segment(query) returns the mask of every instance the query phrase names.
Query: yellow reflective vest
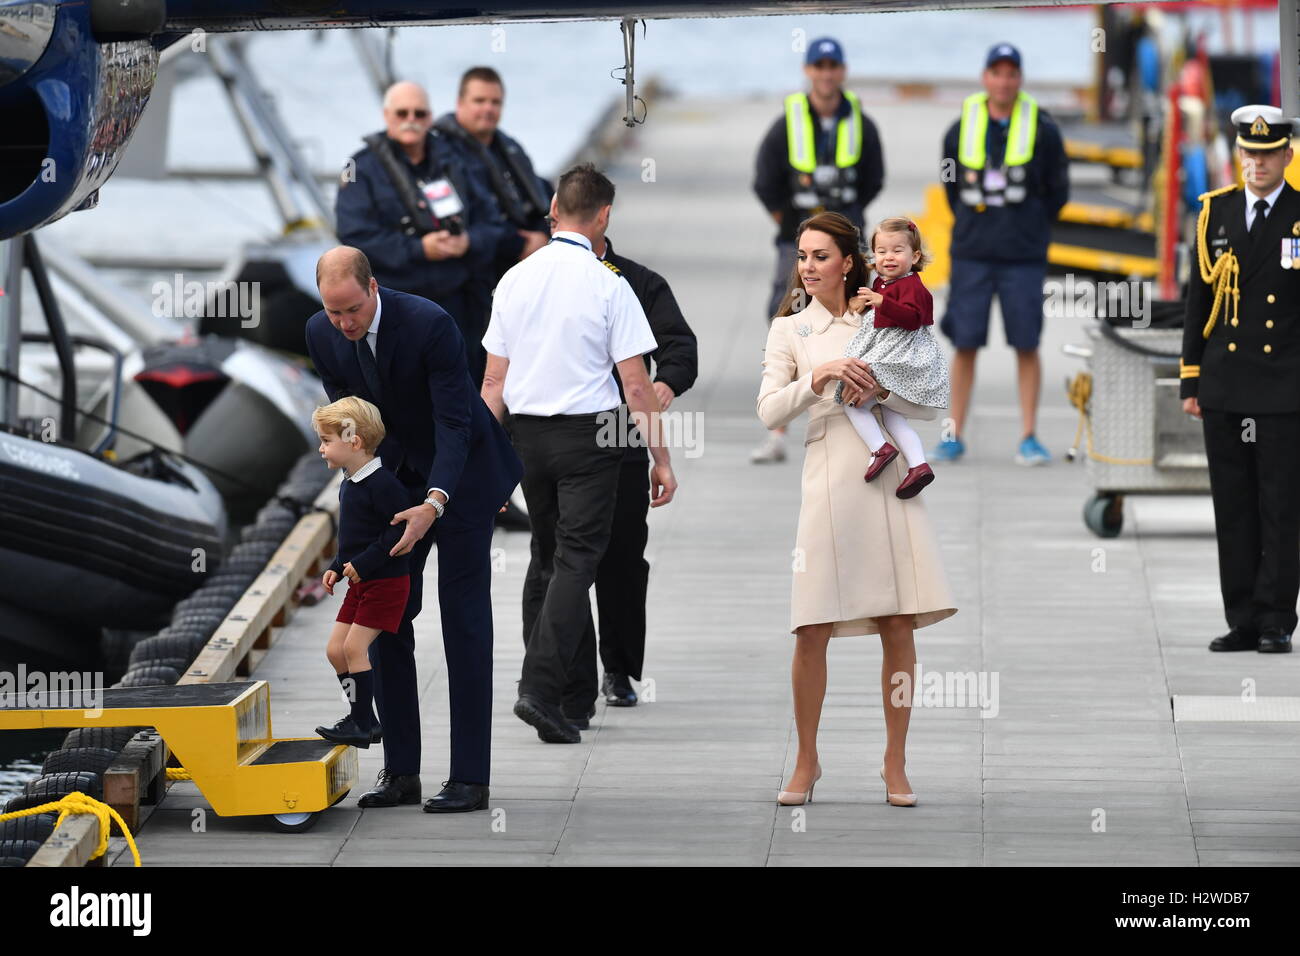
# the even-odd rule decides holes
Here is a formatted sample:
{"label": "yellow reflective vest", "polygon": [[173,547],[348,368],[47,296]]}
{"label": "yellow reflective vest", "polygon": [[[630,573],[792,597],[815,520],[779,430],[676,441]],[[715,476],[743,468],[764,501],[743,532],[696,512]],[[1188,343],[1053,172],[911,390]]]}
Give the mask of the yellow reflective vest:
{"label": "yellow reflective vest", "polygon": [[[983,206],[986,199],[978,171],[984,170],[987,163],[986,146],[989,117],[986,91],[966,97],[963,103],[958,139],[958,163],[963,170],[964,179],[960,193],[963,203],[974,206]],[[1035,99],[1021,91],[1013,107],[1008,130],[1006,148],[1001,165],[1007,172],[1009,182],[1003,194],[1007,203],[1021,202],[1025,196],[1023,166],[1033,158],[1037,131],[1038,107]]]}
{"label": "yellow reflective vest", "polygon": [[[817,166],[816,142],[811,105],[805,92],[786,96],[785,103],[789,163],[792,168],[802,173],[811,174]],[[849,115],[840,119],[837,126],[835,164],[839,168],[854,167],[861,159],[863,140],[863,117],[859,98],[851,91],[843,90],[842,94],[850,105]]]}

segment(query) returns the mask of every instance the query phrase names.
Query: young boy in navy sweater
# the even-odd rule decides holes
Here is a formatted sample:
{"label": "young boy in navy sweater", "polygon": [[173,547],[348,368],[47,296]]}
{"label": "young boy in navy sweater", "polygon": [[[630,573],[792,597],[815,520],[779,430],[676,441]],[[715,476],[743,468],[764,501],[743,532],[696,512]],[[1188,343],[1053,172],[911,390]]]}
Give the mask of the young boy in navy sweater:
{"label": "young boy in navy sweater", "polygon": [[409,493],[374,453],[386,432],[377,406],[357,397],[346,397],[313,412],[313,426],[321,440],[319,450],[330,469],[343,468],[347,477],[340,486],[337,555],[321,581],[330,595],[341,576],[349,580],[348,589],[327,645],[326,654],[350,700],[350,713],[330,727],[316,727],[316,732],[326,739],[367,749],[372,741],[374,686],[368,648],[380,633],[398,631],[409,594],[409,556],[389,556],[404,531],[404,524],[392,524],[393,515],[410,508]]}

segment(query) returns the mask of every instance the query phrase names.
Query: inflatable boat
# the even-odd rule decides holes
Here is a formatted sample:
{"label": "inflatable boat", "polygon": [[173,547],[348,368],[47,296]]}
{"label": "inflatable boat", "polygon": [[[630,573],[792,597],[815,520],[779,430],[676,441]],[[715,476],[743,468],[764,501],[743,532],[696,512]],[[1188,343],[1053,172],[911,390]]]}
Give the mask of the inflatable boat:
{"label": "inflatable boat", "polygon": [[[150,452],[117,465],[81,450],[0,432],[0,567],[0,603],[46,618],[95,627],[150,628],[166,622],[175,603],[199,586],[219,563],[227,530],[224,506],[220,494],[198,469],[166,453]],[[26,644],[21,635],[2,635]]]}

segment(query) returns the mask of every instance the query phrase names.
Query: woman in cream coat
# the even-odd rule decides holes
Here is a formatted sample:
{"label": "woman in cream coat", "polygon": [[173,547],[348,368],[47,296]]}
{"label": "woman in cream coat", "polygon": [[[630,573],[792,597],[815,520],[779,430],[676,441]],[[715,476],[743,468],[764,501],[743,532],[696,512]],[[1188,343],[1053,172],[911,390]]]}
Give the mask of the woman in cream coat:
{"label": "woman in cream coat", "polygon": [[[863,316],[848,311],[847,292],[869,284],[857,228],[839,213],[821,213],[801,223],[791,293],[769,331],[757,411],[767,428],[782,427],[809,410],[792,591],[791,630],[797,636],[791,675],[799,749],[793,777],[777,799],[784,805],[804,804],[821,774],[815,741],[826,687],[826,654],[830,637],[880,634],[883,647],[881,686],[887,737],[882,769],[889,803],[906,807],[917,803],[905,773],[905,748],[912,694],[897,691],[912,688],[916,664],[913,630],[956,614],[940,559],[937,540],[920,496],[904,500],[893,493],[906,473],[899,457],[871,484],[863,480],[871,453],[833,397],[837,381],[845,382],[845,402],[858,401],[878,392],[867,363],[843,355]],[[936,413],[880,389],[881,403],[912,418],[933,418]],[[808,302],[802,311],[788,314],[799,301]]]}

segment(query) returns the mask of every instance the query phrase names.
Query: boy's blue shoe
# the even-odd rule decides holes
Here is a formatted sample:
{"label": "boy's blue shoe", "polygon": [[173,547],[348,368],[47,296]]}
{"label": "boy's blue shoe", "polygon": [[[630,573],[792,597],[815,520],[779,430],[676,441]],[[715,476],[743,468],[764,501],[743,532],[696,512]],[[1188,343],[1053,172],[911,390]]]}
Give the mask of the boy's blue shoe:
{"label": "boy's blue shoe", "polygon": [[1021,440],[1015,459],[1017,464],[1025,466],[1046,465],[1051,459],[1050,453],[1041,444],[1033,434]]}
{"label": "boy's blue shoe", "polygon": [[931,453],[931,458],[937,461],[946,462],[951,462],[956,460],[964,454],[966,448],[960,438],[941,440]]}

